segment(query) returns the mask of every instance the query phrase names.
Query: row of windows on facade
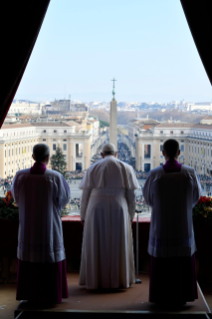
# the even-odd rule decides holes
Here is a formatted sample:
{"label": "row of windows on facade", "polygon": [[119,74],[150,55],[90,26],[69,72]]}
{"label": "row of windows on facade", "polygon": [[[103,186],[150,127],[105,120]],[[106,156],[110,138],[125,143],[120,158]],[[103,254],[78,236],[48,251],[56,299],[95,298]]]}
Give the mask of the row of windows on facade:
{"label": "row of windows on facade", "polygon": [[[5,166],[7,166],[7,163],[5,161]],[[10,165],[10,161],[9,160],[8,165]],[[17,160],[15,162],[17,165]],[[29,159],[28,157],[28,161],[29,163]],[[19,158],[19,162],[20,164],[20,160]],[[13,162],[12,160],[12,164],[13,166]]]}
{"label": "row of windows on facade", "polygon": [[15,136],[22,135],[31,134],[34,132],[32,131],[25,131],[27,132],[24,131],[22,132],[16,132],[4,133],[3,136]]}
{"label": "row of windows on facade", "polygon": [[[194,151],[196,154],[196,146],[193,148],[193,146],[190,148],[190,146],[189,144],[189,151],[190,153],[190,149],[192,150],[192,153],[194,149]],[[206,151],[204,147],[201,152],[202,155],[206,155]],[[199,155],[199,151],[200,151],[198,146],[197,148],[197,152]],[[211,158],[212,156],[212,148],[211,150]],[[208,150],[208,157],[209,155],[209,148]]]}
{"label": "row of windows on facade", "polygon": [[[26,164],[27,161],[29,164],[29,160],[30,160],[28,156],[28,162],[26,158],[26,161],[25,158],[23,162],[22,160],[22,163]],[[10,165],[10,161],[9,160],[8,165]],[[5,161],[5,166],[7,166],[7,164]],[[20,158],[18,162],[20,163]],[[17,165],[17,160],[15,162]],[[66,154],[65,157],[66,158],[67,158]],[[12,160],[12,164],[13,166],[13,162]],[[31,161],[32,163],[32,158]]]}
{"label": "row of windows on facade", "polygon": [[[67,151],[67,144],[63,144],[63,151]],[[57,147],[55,143],[53,143],[52,148],[53,146],[53,151],[57,151],[56,150]],[[67,139],[63,139],[63,142],[67,142]],[[46,139],[43,139],[43,142],[46,142]],[[56,139],[53,139],[53,142],[56,142]]]}
{"label": "row of windows on facade", "polygon": [[[180,145],[180,151],[183,152],[184,152],[184,145]],[[163,145],[160,145],[160,150],[162,153],[163,147]],[[180,141],[183,142],[185,141]]]}
{"label": "row of windows on facade", "polygon": [[[151,158],[151,145],[144,145],[144,158]],[[181,153],[182,152],[184,152],[184,145],[182,144],[180,146]],[[163,145],[161,143],[160,148],[161,153],[163,149]],[[184,140],[181,140],[181,144],[182,142],[183,144]]]}
{"label": "row of windows on facade", "polygon": [[[43,130],[43,133],[47,133],[47,131],[45,130]],[[57,133],[57,130],[53,130],[54,133]],[[64,133],[67,133],[67,130],[64,130]]]}
{"label": "row of windows on facade", "polygon": [[[15,136],[22,135],[31,134],[34,132],[32,131],[26,131],[26,132],[24,131],[22,132],[16,132],[6,133],[2,135],[5,136]],[[45,130],[43,130],[43,133],[47,133],[47,131]],[[53,130],[54,133],[57,133],[57,130]],[[67,130],[64,130],[64,133],[67,133]]]}
{"label": "row of windows on facade", "polygon": [[[67,151],[67,144],[63,144],[63,151]],[[55,144],[53,144],[53,151],[56,151],[57,145]]]}
{"label": "row of windows on facade", "polygon": [[[11,154],[9,149],[8,151],[8,155],[10,158],[10,153],[13,157],[14,153],[12,148],[11,152]],[[26,147],[22,147],[22,153],[25,153],[27,150],[27,148]],[[17,155],[17,147],[15,150],[15,155]],[[5,149],[5,157],[7,157],[7,152]],[[20,156],[20,146],[19,148],[19,152],[18,152]],[[28,145],[28,152],[29,152],[29,148],[30,148]],[[32,145],[31,147],[31,152],[32,150]]]}
{"label": "row of windows on facade", "polygon": [[[170,131],[170,133],[172,136],[174,132],[172,131]],[[160,131],[160,134],[163,134],[163,131]],[[184,134],[184,131],[181,131],[181,134]]]}
{"label": "row of windows on facade", "polygon": [[[63,144],[63,151],[66,151],[67,149],[67,144]],[[11,152],[11,154],[9,149],[8,151],[8,155],[10,158],[10,153],[13,157],[14,153],[13,155],[13,150],[12,148]],[[27,148],[26,147],[22,147],[22,153],[25,153],[27,150]],[[56,150],[56,144],[53,144],[53,150]],[[15,155],[17,155],[17,147],[15,150]],[[7,156],[7,152],[5,149],[5,157]],[[19,156],[20,154],[20,146],[19,148]],[[28,147],[28,151],[29,153],[29,145]],[[31,147],[31,152],[32,150],[32,145]],[[47,140],[42,140],[45,141]]]}
{"label": "row of windows on facade", "polygon": [[[212,136],[212,133],[204,132],[198,132],[194,131],[193,133],[192,131],[193,135],[208,136]],[[170,134],[172,135],[175,133],[172,131],[170,131]],[[160,131],[160,134],[163,134],[163,131]],[[181,134],[184,134],[184,131],[181,131]]]}
{"label": "row of windows on facade", "polygon": [[[199,158],[195,159],[191,158],[190,159],[190,155],[189,157],[189,161],[191,159],[191,164],[194,159],[195,164],[196,163],[200,161],[199,160]],[[203,159],[200,160],[202,162],[200,163],[204,165],[205,161],[204,159]],[[209,160],[208,159],[207,164],[209,164]],[[211,160],[211,164],[212,166],[212,162]],[[199,166],[199,163],[198,164]]]}

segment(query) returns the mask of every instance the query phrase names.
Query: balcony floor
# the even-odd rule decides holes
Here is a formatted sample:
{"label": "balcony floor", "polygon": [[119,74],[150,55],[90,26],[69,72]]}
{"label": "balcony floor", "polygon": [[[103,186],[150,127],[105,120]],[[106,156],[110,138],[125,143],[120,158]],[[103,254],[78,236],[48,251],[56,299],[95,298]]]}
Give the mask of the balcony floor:
{"label": "balcony floor", "polygon": [[[166,311],[166,309],[160,308],[155,305],[148,302],[148,290],[149,278],[147,274],[140,274],[140,279],[142,279],[142,284],[134,285],[130,288],[126,290],[91,292],[78,285],[78,273],[67,273],[70,299],[65,299],[63,303],[54,306],[53,308],[46,310],[55,313],[56,312],[60,312],[58,318],[61,316],[61,312],[73,311],[74,310],[81,311],[86,310],[105,311],[103,312],[112,311],[119,311],[124,312],[128,311],[133,312],[143,312],[147,311],[152,313],[160,313]],[[26,309],[29,311],[34,309],[29,308],[26,301],[19,304],[19,302],[15,300],[16,289],[16,285],[8,285],[0,285],[0,317],[5,319],[14,318],[14,312],[16,308],[16,315],[21,311]],[[208,294],[205,295],[207,303],[204,300],[201,294],[199,290],[199,299],[192,303],[188,303],[176,312],[196,313],[201,312],[211,313],[207,305],[207,304],[212,305],[212,296]],[[39,312],[41,316],[40,310]]]}

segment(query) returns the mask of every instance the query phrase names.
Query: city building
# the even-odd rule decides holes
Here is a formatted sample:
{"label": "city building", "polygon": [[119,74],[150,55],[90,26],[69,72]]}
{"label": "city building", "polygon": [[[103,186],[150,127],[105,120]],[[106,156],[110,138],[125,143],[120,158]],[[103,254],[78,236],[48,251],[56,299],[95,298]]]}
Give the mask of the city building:
{"label": "city building", "polygon": [[74,116],[81,116],[86,117],[88,116],[89,108],[88,106],[82,103],[77,103],[71,104],[71,100],[70,99],[68,100],[64,99],[66,100],[56,100],[50,103],[47,103],[44,107],[44,111],[48,114],[61,114],[66,113],[70,114]]}
{"label": "city building", "polygon": [[202,124],[180,123],[163,123],[146,130],[141,130],[138,134],[136,138],[135,150],[136,156],[136,169],[148,172],[150,170],[156,167],[164,164],[164,158],[162,154],[162,147],[165,140],[172,138],[177,140],[179,142],[181,153],[179,159],[180,162],[195,168],[199,174],[204,174],[209,175],[210,171],[212,168],[212,124]]}
{"label": "city building", "polygon": [[21,101],[17,100],[12,103],[8,112],[8,115],[14,115],[18,116],[22,114],[40,115],[42,114],[43,110],[43,105],[39,103],[32,102],[26,101]]}
{"label": "city building", "polygon": [[147,115],[147,118],[137,118],[132,121],[128,126],[129,137],[134,144],[136,140],[136,137],[139,133],[141,130],[145,130],[150,129],[154,126],[158,125],[160,122],[156,120],[152,119],[149,119]]}
{"label": "city building", "polygon": [[[82,170],[87,169],[90,165],[90,160],[99,147],[107,138],[106,132],[94,143],[91,151],[92,140],[90,132],[79,130],[77,133],[76,126],[80,124],[73,122],[34,122],[36,123],[6,124],[3,125],[0,131],[0,173],[1,179],[15,174],[18,170],[31,167],[33,163],[32,154],[33,146],[38,143],[46,143],[50,148],[51,155],[55,154],[57,147],[61,147],[66,158],[68,171]],[[51,168],[49,163],[49,168]]]}

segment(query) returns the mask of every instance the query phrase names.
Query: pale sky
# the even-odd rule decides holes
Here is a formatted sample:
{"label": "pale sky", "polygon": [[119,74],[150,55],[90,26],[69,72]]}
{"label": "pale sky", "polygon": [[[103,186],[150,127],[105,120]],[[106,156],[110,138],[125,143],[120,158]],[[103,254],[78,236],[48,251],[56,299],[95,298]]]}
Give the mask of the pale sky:
{"label": "pale sky", "polygon": [[46,16],[23,78],[16,95],[16,99],[43,100],[50,100],[68,98],[70,94],[72,99],[84,102],[97,101],[110,101],[112,96],[112,78],[116,77],[116,101],[165,102],[184,99],[191,102],[212,101],[212,89],[197,51],[179,0],[77,0],[51,0]]}

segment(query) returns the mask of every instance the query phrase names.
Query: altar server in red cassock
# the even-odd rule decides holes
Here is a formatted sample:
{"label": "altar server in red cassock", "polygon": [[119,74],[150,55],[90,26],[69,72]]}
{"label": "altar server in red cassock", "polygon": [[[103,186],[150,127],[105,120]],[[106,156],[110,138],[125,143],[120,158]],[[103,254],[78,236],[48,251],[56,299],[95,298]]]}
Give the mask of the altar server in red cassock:
{"label": "altar server in red cassock", "polygon": [[17,282],[17,300],[27,300],[34,303],[57,303],[62,301],[62,298],[68,298],[65,253],[63,242],[63,235],[60,211],[68,202],[70,197],[70,189],[64,177],[58,172],[45,168],[49,161],[50,153],[49,147],[44,144],[36,144],[33,149],[33,156],[35,163],[31,169],[25,169],[17,172],[13,182],[11,190],[15,201],[19,208],[19,229],[17,255],[18,259]]}
{"label": "altar server in red cassock", "polygon": [[157,303],[180,305],[184,304],[189,301],[193,301],[198,298],[197,293],[196,273],[195,264],[195,254],[196,248],[194,236],[192,217],[192,208],[197,202],[201,194],[201,185],[194,169],[188,166],[180,164],[177,159],[180,154],[179,143],[175,140],[167,140],[163,146],[163,154],[166,160],[165,165],[156,168],[150,171],[144,186],[143,193],[146,203],[152,207],[151,221],[148,248],[148,251],[151,257],[150,270],[150,284],[149,301]]}

